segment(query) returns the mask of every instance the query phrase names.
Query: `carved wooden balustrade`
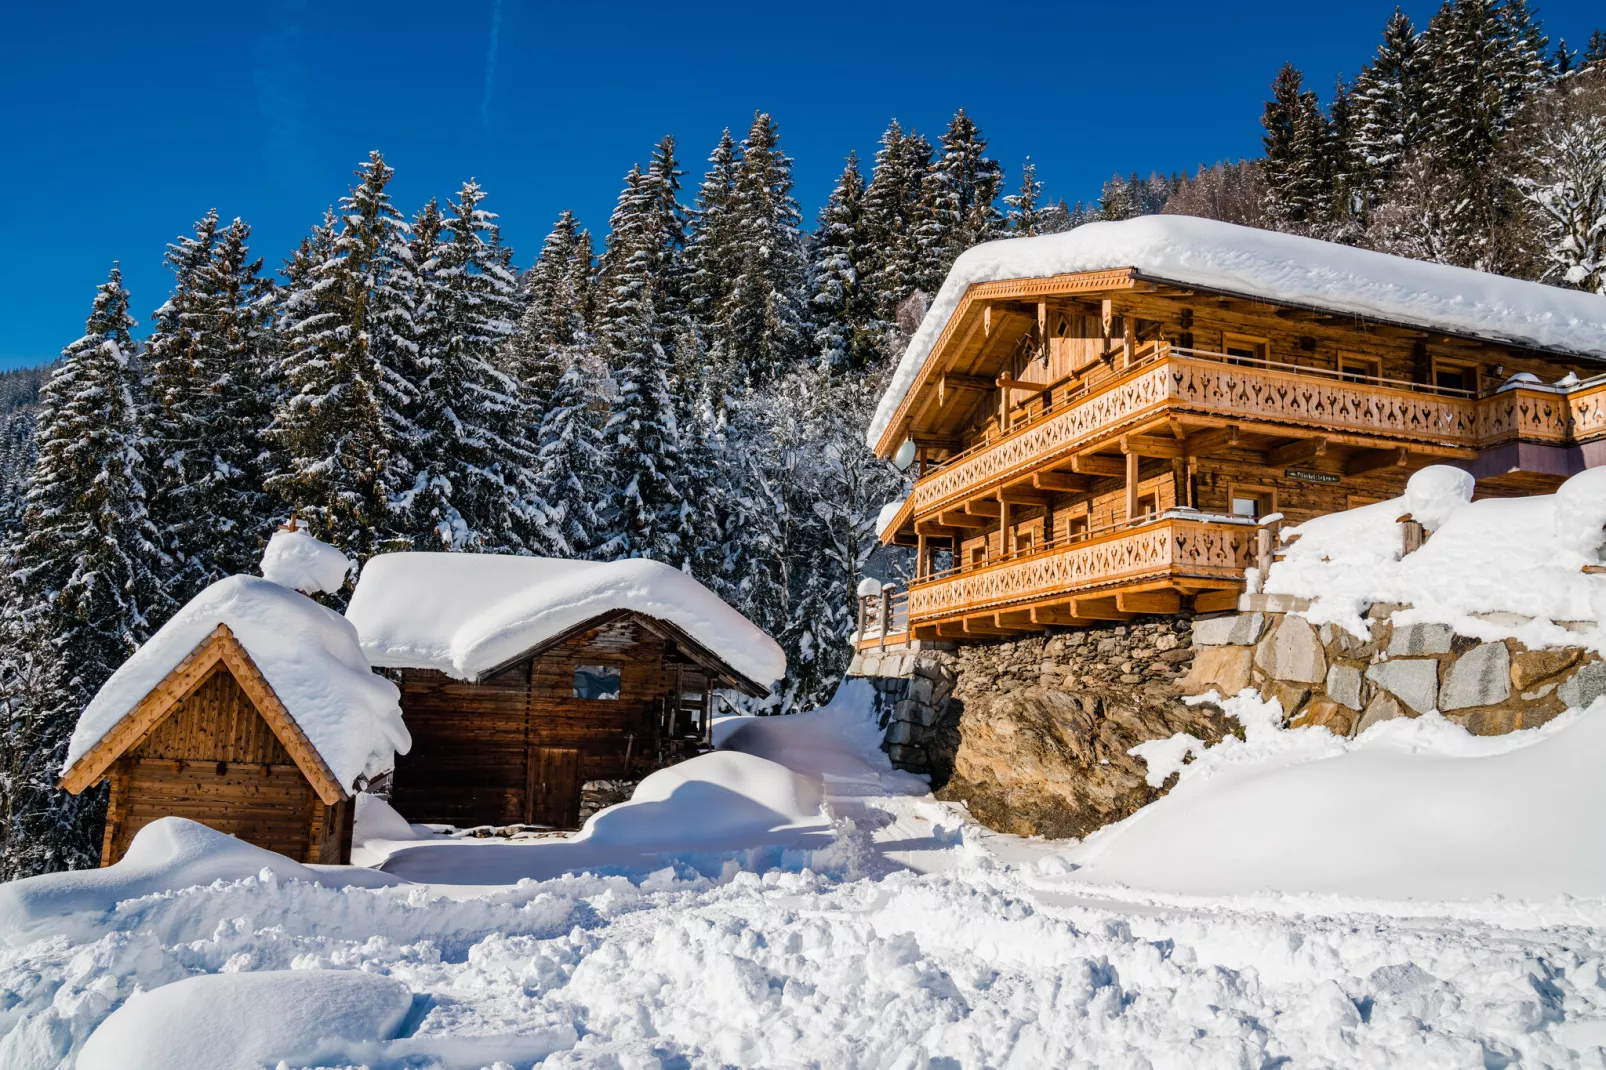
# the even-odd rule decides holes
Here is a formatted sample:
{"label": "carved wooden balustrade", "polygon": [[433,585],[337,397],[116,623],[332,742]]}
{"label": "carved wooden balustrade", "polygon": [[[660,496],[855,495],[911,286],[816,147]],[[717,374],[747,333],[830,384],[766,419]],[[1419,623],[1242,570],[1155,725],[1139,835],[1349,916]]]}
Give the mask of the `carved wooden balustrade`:
{"label": "carved wooden balustrade", "polygon": [[1053,465],[1164,411],[1388,438],[1404,444],[1415,442],[1476,449],[1485,437],[1530,436],[1548,442],[1554,420],[1539,398],[1556,407],[1556,396],[1513,391],[1517,397],[1485,415],[1476,399],[1381,380],[1358,381],[1270,362],[1231,362],[1225,356],[1161,345],[1153,357],[1086,395],[1031,421],[989,446],[972,450],[921,479],[914,489],[916,515],[924,515],[1025,473]]}
{"label": "carved wooden balustrade", "polygon": [[1185,586],[1188,579],[1240,579],[1253,560],[1256,528],[1250,525],[1168,517],[1150,520],[978,569],[955,572],[910,584],[907,609],[909,625],[1024,605],[1050,597],[1083,594],[1149,580],[1173,579]]}

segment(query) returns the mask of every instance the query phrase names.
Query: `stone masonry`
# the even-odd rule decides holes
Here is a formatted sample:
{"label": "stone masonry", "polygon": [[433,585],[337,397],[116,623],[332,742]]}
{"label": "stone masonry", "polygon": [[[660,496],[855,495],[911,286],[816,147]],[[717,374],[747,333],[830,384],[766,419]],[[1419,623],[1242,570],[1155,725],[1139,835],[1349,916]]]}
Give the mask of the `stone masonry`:
{"label": "stone masonry", "polygon": [[1214,742],[1228,729],[1215,708],[1182,704],[1179,686],[1194,660],[1190,621],[1184,617],[1145,617],[1126,622],[950,648],[925,645],[858,655],[848,672],[872,681],[885,734],[884,748],[898,767],[931,775],[937,797],[966,802],[974,816],[992,828],[1029,835],[1080,836],[1136,810],[1158,794],[1146,784],[1144,764],[1126,753],[1135,744],[1185,731]]}

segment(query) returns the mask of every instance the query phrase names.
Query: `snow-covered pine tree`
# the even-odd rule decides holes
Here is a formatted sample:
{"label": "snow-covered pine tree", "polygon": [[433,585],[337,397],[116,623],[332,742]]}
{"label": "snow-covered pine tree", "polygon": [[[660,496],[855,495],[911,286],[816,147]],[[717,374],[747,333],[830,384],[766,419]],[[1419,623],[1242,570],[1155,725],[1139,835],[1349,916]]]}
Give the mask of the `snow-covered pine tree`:
{"label": "snow-covered pine tree", "polygon": [[736,242],[736,273],[718,321],[728,333],[725,344],[743,377],[763,382],[793,368],[807,354],[806,293],[806,266],[798,205],[792,194],[792,162],[780,148],[776,126],[770,114],[757,113],[740,150],[730,208],[732,235]]}
{"label": "snow-covered pine tree", "polygon": [[[582,557],[596,555],[606,535],[599,507],[606,504],[605,490],[610,479],[601,436],[608,402],[599,389],[607,370],[590,350],[589,338],[580,338],[567,350],[556,351],[553,362],[564,367],[548,395],[534,434],[538,449],[534,481],[536,492],[523,504],[529,514],[522,523],[528,543],[547,555]],[[546,538],[545,546],[537,543],[537,537]]]}
{"label": "snow-covered pine tree", "polygon": [[1606,295],[1606,105],[1606,85],[1595,91],[1596,108],[1538,121],[1534,140],[1523,147],[1528,172],[1515,178],[1516,185],[1529,205],[1541,248],[1544,276],[1593,293]]}
{"label": "snow-covered pine tree", "polygon": [[544,384],[549,391],[561,372],[552,356],[558,348],[571,346],[587,329],[591,313],[591,278],[593,269],[589,235],[581,228],[572,211],[564,209],[545,238],[540,256],[524,277],[525,305],[512,347],[515,367],[523,381],[538,363],[552,370],[550,380]]}
{"label": "snow-covered pine tree", "polygon": [[1331,128],[1313,92],[1302,89],[1302,72],[1286,63],[1273,82],[1272,99],[1266,102],[1263,118],[1265,156],[1261,164],[1265,172],[1266,219],[1275,229],[1308,234],[1317,231],[1325,221],[1333,193],[1330,169]]}
{"label": "snow-covered pine tree", "polygon": [[520,542],[517,520],[526,515],[521,505],[529,499],[528,472],[535,460],[520,439],[516,382],[497,368],[497,359],[515,330],[518,314],[517,279],[510,266],[511,251],[503,245],[492,214],[481,207],[485,193],[470,179],[443,217],[427,208],[420,218],[416,236],[436,235],[427,259],[415,266],[418,281],[414,320],[418,341],[415,401],[407,416],[418,441],[412,464],[414,483],[408,502],[417,544],[448,550],[509,550]]}
{"label": "snow-covered pine tree", "polygon": [[926,212],[916,235],[921,257],[919,287],[934,294],[959,253],[973,245],[1002,235],[1003,219],[995,205],[1003,180],[1002,167],[985,155],[987,142],[972,119],[960,108],[941,137],[942,152],[924,176],[922,195]]}
{"label": "snow-covered pine tree", "polygon": [[690,216],[684,263],[683,291],[689,318],[698,327],[708,349],[708,358],[726,385],[734,378],[729,369],[733,359],[727,349],[730,325],[721,318],[727,312],[729,289],[737,271],[738,246],[731,207],[735,192],[738,150],[730,131],[726,128],[708,160],[709,165]]}
{"label": "snow-covered pine tree", "polygon": [[597,553],[606,558],[643,556],[680,565],[686,551],[679,539],[685,500],[678,484],[680,446],[675,407],[669,384],[670,361],[659,339],[666,333],[659,314],[664,280],[656,274],[657,266],[670,262],[658,247],[664,236],[657,226],[656,193],[637,164],[631,168],[612,217],[602,272],[598,325],[599,343],[614,385],[610,411],[603,430],[602,463],[609,491],[602,517],[606,535]]}
{"label": "snow-covered pine tree", "polygon": [[1606,33],[1597,28],[1592,33],[1578,67],[1578,71],[1606,71]]}
{"label": "snow-covered pine tree", "polygon": [[1361,183],[1367,214],[1383,200],[1386,191],[1405,156],[1420,141],[1424,116],[1424,82],[1426,71],[1419,37],[1409,17],[1397,8],[1384,27],[1383,38],[1371,62],[1357,75],[1352,92],[1352,118],[1349,124],[1350,151],[1362,167]]}
{"label": "snow-covered pine tree", "polygon": [[382,550],[412,547],[403,503],[413,483],[404,448],[416,435],[404,416],[413,406],[411,374],[417,354],[411,304],[417,287],[407,241],[410,227],[391,204],[386,187],[394,172],[375,151],[356,173],[361,181],[341,203],[338,233],[328,240],[329,254],[320,258],[315,234],[306,264],[293,267],[292,282],[298,291],[286,300],[291,313],[282,338],[284,392],[269,432],[284,455],[284,468],[269,479],[269,487],[285,505],[310,522],[315,535],[363,558]]}
{"label": "snow-covered pine tree", "polygon": [[814,325],[813,343],[820,362],[833,371],[862,370],[876,363],[880,354],[879,341],[884,328],[877,318],[864,283],[871,252],[862,212],[865,185],[856,153],[850,153],[843,171],[819,216],[811,244],[810,297],[809,305]]}
{"label": "snow-covered pine tree", "polygon": [[146,505],[162,546],[172,562],[172,575],[163,592],[169,602],[165,609],[151,608],[161,618],[210,581],[209,540],[196,537],[207,521],[197,501],[198,485],[210,463],[204,443],[212,431],[207,393],[205,348],[210,342],[200,324],[208,298],[203,277],[219,227],[219,215],[214,209],[195,224],[193,237],[182,236],[168,245],[164,260],[175,275],[170,297],[154,312],[152,333],[147,340],[142,362],[146,370],[141,418],[150,468]]}
{"label": "snow-covered pine tree", "polygon": [[895,118],[882,136],[875,160],[875,167],[864,198],[863,219],[872,250],[867,288],[879,320],[890,323],[895,319],[898,307],[919,287],[921,276],[920,251],[917,234],[926,214],[922,196],[926,175],[931,165],[932,148],[926,138],[912,131],[905,132]]}
{"label": "snow-covered pine tree", "polygon": [[54,787],[77,716],[97,690],[151,630],[150,611],[158,600],[156,575],[166,567],[146,507],[146,476],[127,292],[116,266],[98,290],[83,338],[68,346],[40,397],[38,456],[27,494],[23,526],[6,548],[5,658],[0,671],[5,697],[4,767],[0,779],[4,808],[3,877],[98,865],[104,794],[93,791],[74,797]]}
{"label": "snow-covered pine tree", "polygon": [[1031,236],[1044,233],[1044,210],[1041,206],[1043,184],[1037,177],[1035,165],[1028,155],[1023,166],[1021,186],[1018,193],[1007,195],[1003,198],[1006,209],[1006,224],[1008,232],[1013,236]]}

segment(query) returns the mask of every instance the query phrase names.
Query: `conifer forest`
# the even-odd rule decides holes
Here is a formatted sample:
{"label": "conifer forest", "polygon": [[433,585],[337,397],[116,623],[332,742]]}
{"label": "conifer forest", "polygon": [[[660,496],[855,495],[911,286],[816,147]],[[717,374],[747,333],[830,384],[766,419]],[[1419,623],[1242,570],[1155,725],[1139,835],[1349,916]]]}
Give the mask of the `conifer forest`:
{"label": "conifer forest", "polygon": [[883,382],[955,258],[971,245],[1151,213],[1192,214],[1606,294],[1606,34],[1578,46],[1549,39],[1525,0],[1448,0],[1424,27],[1397,12],[1384,22],[1375,51],[1323,98],[1292,65],[1270,74],[1261,158],[1210,163],[1189,174],[1112,177],[1093,203],[1048,196],[1030,161],[995,161],[978,117],[961,111],[939,132],[889,124],[869,160],[850,153],[816,220],[802,219],[782,127],[761,111],[744,131],[678,131],[642,148],[607,221],[558,214],[539,250],[512,250],[500,238],[495,193],[470,180],[423,205],[394,203],[383,148],[357,161],[350,186],[290,251],[255,248],[248,222],[197,206],[197,223],[167,246],[168,294],[129,294],[115,264],[87,300],[87,325],[51,366],[0,375],[0,524],[5,562],[0,640],[0,878],[97,864],[104,797],[55,789],[69,733],[87,701],[129,654],[200,588],[227,574],[254,571],[266,538],[292,514],[357,560],[401,548],[591,558],[651,557],[687,570],[783,644],[791,668],[766,710],[803,710],[827,700],[848,663],[854,589],[877,549],[876,513],[905,492],[904,475],[871,455],[862,438]]}

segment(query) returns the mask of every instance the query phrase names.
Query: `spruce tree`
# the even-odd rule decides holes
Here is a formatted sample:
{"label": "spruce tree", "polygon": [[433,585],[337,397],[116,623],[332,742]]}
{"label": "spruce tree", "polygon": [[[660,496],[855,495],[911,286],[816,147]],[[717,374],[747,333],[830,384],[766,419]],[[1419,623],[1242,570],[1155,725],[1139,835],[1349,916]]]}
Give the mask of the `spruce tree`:
{"label": "spruce tree", "polygon": [[1018,193],[1007,195],[1003,198],[1006,208],[1006,225],[1009,233],[1014,236],[1033,236],[1045,232],[1045,211],[1041,206],[1043,183],[1037,179],[1035,166],[1028,155],[1023,166],[1021,186]]}
{"label": "spruce tree", "polygon": [[8,723],[4,738],[4,877],[97,865],[104,795],[96,791],[73,797],[54,787],[76,719],[95,692],[152,630],[151,610],[158,602],[156,574],[165,569],[155,529],[147,516],[145,468],[127,294],[116,266],[98,290],[84,336],[67,348],[40,397],[37,459],[27,494],[23,527],[5,549],[6,602],[3,677]]}
{"label": "spruce tree", "polygon": [[863,219],[865,185],[856,154],[850,154],[843,171],[820,214],[813,237],[809,306],[814,324],[813,342],[821,364],[834,371],[862,370],[877,361],[881,328],[864,283],[871,250]]}
{"label": "spruce tree", "polygon": [[895,319],[898,307],[920,287],[922,267],[918,234],[926,213],[923,197],[925,178],[931,164],[932,147],[924,137],[912,131],[905,133],[895,118],[881,139],[875,159],[875,167],[864,198],[863,216],[872,247],[867,288],[879,319],[889,323]]}
{"label": "spruce tree", "polygon": [[792,194],[791,160],[780,150],[775,121],[766,113],[758,113],[741,148],[730,209],[732,234],[737,244],[735,260],[736,271],[724,309],[717,319],[723,329],[727,349],[742,374],[761,382],[795,366],[806,355],[805,260],[800,224],[800,210]]}
{"label": "spruce tree", "polygon": [[406,498],[415,483],[407,462],[407,445],[417,434],[407,421],[416,389],[411,379],[417,358],[411,305],[416,288],[406,223],[392,205],[385,189],[393,173],[376,151],[357,171],[360,182],[342,202],[337,233],[328,239],[329,255],[313,255],[319,236],[315,234],[307,261],[291,269],[296,292],[286,300],[291,312],[283,340],[285,390],[270,431],[284,458],[284,467],[268,483],[287,509],[296,510],[319,537],[361,557],[385,550],[411,547]]}
{"label": "spruce tree", "polygon": [[1266,131],[1263,142],[1266,154],[1262,163],[1266,185],[1266,218],[1276,229],[1308,234],[1318,230],[1326,218],[1333,195],[1330,164],[1331,127],[1313,92],[1302,89],[1302,73],[1286,63],[1273,83],[1273,98],[1266,103],[1262,124]]}
{"label": "spruce tree", "polygon": [[709,157],[707,170],[690,217],[684,265],[683,290],[690,320],[697,325],[708,348],[708,358],[718,370],[723,383],[736,377],[731,373],[732,355],[728,352],[729,322],[723,318],[728,311],[728,295],[737,271],[738,244],[732,207],[736,185],[738,149],[727,128]]}
{"label": "spruce tree", "polygon": [[1003,220],[995,204],[1002,187],[1002,167],[985,155],[987,143],[972,119],[960,108],[941,137],[942,153],[924,176],[922,195],[926,213],[917,234],[921,260],[919,286],[934,294],[959,253],[973,245],[1002,235]]}
{"label": "spruce tree", "polygon": [[1420,143],[1424,118],[1424,82],[1426,71],[1419,38],[1408,16],[1397,8],[1386,24],[1374,58],[1357,77],[1353,86],[1349,146],[1361,169],[1360,186],[1368,213],[1383,200],[1386,190],[1404,160],[1406,153]]}
{"label": "spruce tree", "polygon": [[515,330],[517,314],[516,278],[510,266],[511,251],[502,245],[493,215],[482,208],[483,190],[470,179],[444,217],[430,203],[415,226],[415,242],[435,237],[427,259],[418,264],[414,317],[418,370],[408,422],[417,444],[411,466],[415,482],[407,500],[417,544],[451,550],[508,550],[519,542],[516,520],[526,497],[526,474],[533,460],[518,436],[519,416],[515,382],[496,367],[498,356]]}

